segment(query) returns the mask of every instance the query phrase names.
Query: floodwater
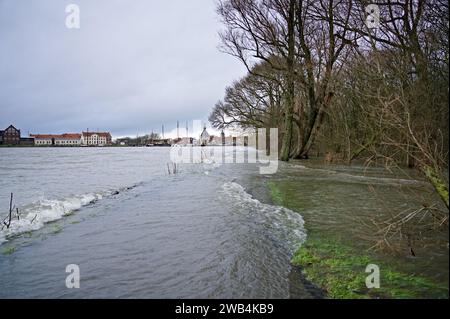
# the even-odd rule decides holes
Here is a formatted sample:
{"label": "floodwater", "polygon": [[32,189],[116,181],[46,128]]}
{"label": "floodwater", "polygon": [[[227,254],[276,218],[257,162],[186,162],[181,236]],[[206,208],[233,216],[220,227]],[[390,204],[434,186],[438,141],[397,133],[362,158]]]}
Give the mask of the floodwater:
{"label": "floodwater", "polygon": [[[261,175],[256,164],[221,164],[210,158],[195,164],[179,164],[176,174],[169,174],[170,148],[0,148],[0,217],[7,217],[10,192],[14,193],[14,205],[19,208],[19,218],[14,218],[9,229],[0,230],[0,298],[311,298],[322,297],[319,291],[304,281],[297,269],[291,267],[289,262],[293,253],[307,238],[308,221],[315,229],[352,234],[356,223],[350,216],[369,215],[386,209],[386,200],[398,206],[411,201],[398,189],[405,188],[426,191],[427,186],[415,177],[392,176],[379,169],[368,171],[360,167],[331,167],[309,161],[299,164],[280,163],[279,171],[273,175]],[[266,186],[268,180],[291,180],[302,186],[295,192],[303,200],[302,208],[295,211],[272,204]],[[80,289],[66,288],[66,267],[74,263],[80,268]],[[448,245],[446,250],[433,250],[435,267],[448,266]],[[244,151],[229,147],[227,153]],[[384,203],[372,197],[386,197]]]}
{"label": "floodwater", "polygon": [[[20,210],[20,219],[12,221],[11,227],[0,232],[0,251],[0,298],[36,297],[41,298],[248,298],[309,298],[313,296],[302,283],[297,272],[288,265],[292,252],[307,238],[301,215],[287,209],[264,203],[252,197],[246,188],[252,178],[258,175],[257,166],[249,164],[219,165],[209,160],[204,163],[180,165],[176,174],[169,174],[167,166],[170,148],[64,148],[2,149],[0,160],[0,198],[2,216],[7,216],[10,192],[14,192],[15,204]],[[66,267],[70,264],[77,264],[80,270],[80,289],[66,288]]]}
{"label": "floodwater", "polygon": [[[410,276],[422,276],[430,279],[444,287],[448,287],[449,273],[449,265],[448,226],[439,227],[439,221],[434,221],[429,214],[421,214],[403,227],[397,235],[386,238],[387,242],[376,245],[385,239],[381,229],[388,225],[390,221],[399,220],[398,216],[406,216],[426,206],[438,209],[448,215],[447,209],[428,181],[415,170],[398,168],[387,169],[379,166],[368,166],[356,163],[354,165],[326,164],[320,158],[306,161],[292,161],[287,164],[283,163],[277,174],[270,177],[270,181],[281,184],[282,197],[289,199],[291,203],[288,207],[301,213],[304,219],[306,228],[310,234],[314,233],[324,238],[328,237],[340,240],[364,254],[368,253]],[[423,297],[427,296],[427,292],[422,292]]]}

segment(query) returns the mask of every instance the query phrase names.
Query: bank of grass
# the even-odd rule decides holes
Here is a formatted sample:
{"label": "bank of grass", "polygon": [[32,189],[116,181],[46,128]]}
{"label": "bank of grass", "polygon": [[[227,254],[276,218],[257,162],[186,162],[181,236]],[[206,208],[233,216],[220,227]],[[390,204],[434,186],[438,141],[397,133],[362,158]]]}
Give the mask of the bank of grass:
{"label": "bank of grass", "polygon": [[[343,299],[388,298],[448,298],[448,289],[427,278],[398,271],[391,266],[366,253],[357,252],[350,246],[329,238],[325,239],[313,235],[294,255],[291,261],[293,265],[300,267],[306,278],[325,291],[330,298]],[[366,273],[366,267],[370,264],[375,264],[379,267],[380,275],[380,288],[367,289],[366,284],[366,277],[371,273]]]}
{"label": "bank of grass", "polygon": [[[375,255],[354,246],[349,242],[335,236],[321,233],[319,229],[312,224],[313,232],[307,225],[308,233],[307,241],[295,253],[291,261],[294,266],[298,266],[309,281],[325,291],[329,298],[346,299],[391,298],[448,298],[448,287],[437,283],[428,278],[403,272],[388,264]],[[295,210],[298,206],[298,196],[287,198],[280,185],[283,181],[270,181],[268,185],[273,202]],[[366,277],[371,273],[366,273],[366,267],[370,264],[376,264],[380,271],[380,288],[367,289],[366,284]]]}
{"label": "bank of grass", "polygon": [[60,225],[56,225],[52,228],[51,233],[53,234],[57,234],[61,232],[63,230],[61,226]]}

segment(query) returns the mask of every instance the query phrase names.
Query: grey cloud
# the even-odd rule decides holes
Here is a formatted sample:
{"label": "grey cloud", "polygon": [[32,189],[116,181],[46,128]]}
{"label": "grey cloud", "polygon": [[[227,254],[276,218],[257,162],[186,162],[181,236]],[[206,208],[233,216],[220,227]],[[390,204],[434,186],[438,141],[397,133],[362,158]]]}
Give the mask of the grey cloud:
{"label": "grey cloud", "polygon": [[[83,0],[67,2],[56,0],[32,0],[26,1],[0,0],[0,128],[13,123],[24,131],[49,132],[79,131],[86,128],[109,130],[115,135],[143,133],[152,129],[159,130],[163,122],[168,131],[176,125],[176,120],[205,119],[214,103],[222,97],[224,89],[232,80],[246,73],[240,62],[217,51],[218,39],[217,32],[220,27],[215,12],[214,1],[202,0],[151,1],[147,0],[119,1],[103,0]],[[70,3],[79,4],[81,12],[81,30],[70,30],[65,27],[65,6]]]}

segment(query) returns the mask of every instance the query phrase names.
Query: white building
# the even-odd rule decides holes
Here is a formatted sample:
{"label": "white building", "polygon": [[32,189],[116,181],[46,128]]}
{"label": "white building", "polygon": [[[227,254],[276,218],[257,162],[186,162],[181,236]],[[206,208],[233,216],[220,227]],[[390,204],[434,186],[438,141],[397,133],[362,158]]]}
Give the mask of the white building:
{"label": "white building", "polygon": [[206,128],[205,126],[200,136],[199,143],[202,146],[207,146],[210,141],[210,136],[208,132],[207,133]]}
{"label": "white building", "polygon": [[81,145],[88,146],[103,146],[110,145],[112,140],[111,134],[108,132],[82,132],[81,139]]}
{"label": "white building", "polygon": [[34,138],[34,141],[35,145],[40,146],[53,145],[53,135],[35,134],[37,135],[30,135],[30,137]]}
{"label": "white building", "polygon": [[67,134],[54,135],[56,134],[42,134],[30,135],[34,140],[35,145],[40,146],[81,146],[81,134],[74,133],[72,134],[65,133]]}
{"label": "white building", "polygon": [[81,134],[76,133],[74,134],[63,134],[59,136],[55,137],[55,145],[62,146],[80,146],[81,144]]}

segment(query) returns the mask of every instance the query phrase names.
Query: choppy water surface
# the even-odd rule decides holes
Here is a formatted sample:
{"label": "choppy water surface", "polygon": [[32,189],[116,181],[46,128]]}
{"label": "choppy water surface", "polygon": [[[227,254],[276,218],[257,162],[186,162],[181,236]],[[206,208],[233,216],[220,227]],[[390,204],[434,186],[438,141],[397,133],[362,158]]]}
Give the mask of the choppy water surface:
{"label": "choppy water surface", "polygon": [[[301,215],[288,209],[263,203],[252,196],[247,188],[258,172],[257,167],[249,165],[236,165],[220,166],[215,163],[182,165],[177,174],[168,175],[169,148],[48,149],[2,149],[0,161],[0,198],[2,216],[7,214],[10,192],[15,193],[15,204],[20,208],[21,218],[13,221],[11,228],[0,232],[1,249],[16,249],[12,254],[0,254],[0,297],[122,297],[126,298],[231,297],[311,297],[311,293],[304,287],[297,274],[289,265],[289,260],[295,248],[304,241],[306,234]],[[81,275],[81,289],[67,289],[65,285],[65,269],[68,264],[79,264]]]}
{"label": "choppy water surface", "polygon": [[[0,214],[6,217],[10,192],[14,193],[16,206],[20,208],[20,220],[14,220],[9,230],[0,230],[0,298],[36,297],[80,298],[232,298],[309,298],[318,297],[317,291],[304,282],[296,269],[291,268],[289,261],[293,253],[307,238],[308,221],[320,228],[350,233],[351,223],[344,218],[386,210],[386,206],[368,197],[367,187],[379,187],[378,195],[398,205],[409,200],[400,192],[392,192],[400,187],[426,189],[422,182],[412,177],[386,175],[380,170],[367,171],[357,167],[326,167],[309,162],[305,165],[280,163],[279,172],[272,176],[261,176],[255,164],[231,164],[219,165],[209,158],[200,164],[182,164],[177,174],[167,174],[170,148],[111,148],[65,149],[59,148],[27,149],[0,149]],[[302,186],[294,193],[304,200],[301,208],[296,211],[270,204],[265,182],[277,179],[294,180]],[[81,272],[81,289],[67,289],[65,285],[67,264],[78,264]],[[439,252],[438,261],[445,263],[445,253]]]}

